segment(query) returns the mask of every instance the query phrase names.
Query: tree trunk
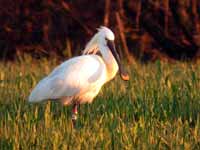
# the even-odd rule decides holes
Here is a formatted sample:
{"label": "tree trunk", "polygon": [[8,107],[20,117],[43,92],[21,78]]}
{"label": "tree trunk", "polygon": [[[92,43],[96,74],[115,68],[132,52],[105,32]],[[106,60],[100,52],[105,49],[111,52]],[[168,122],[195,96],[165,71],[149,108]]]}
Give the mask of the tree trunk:
{"label": "tree trunk", "polygon": [[133,59],[129,52],[128,47],[126,41],[126,39],[124,33],[124,27],[119,14],[120,13],[116,12],[116,18],[119,30],[120,36],[122,43],[123,48],[126,56],[129,63],[132,63],[133,61]]}
{"label": "tree trunk", "polygon": [[104,24],[105,26],[109,26],[109,22],[110,10],[110,0],[105,0],[105,8],[104,13],[105,11],[104,16]]}

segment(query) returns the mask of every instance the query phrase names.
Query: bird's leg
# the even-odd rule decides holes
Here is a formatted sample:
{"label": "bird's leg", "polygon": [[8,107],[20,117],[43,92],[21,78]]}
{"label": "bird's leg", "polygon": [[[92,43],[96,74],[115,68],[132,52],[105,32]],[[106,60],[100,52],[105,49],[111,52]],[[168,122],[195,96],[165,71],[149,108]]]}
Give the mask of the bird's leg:
{"label": "bird's leg", "polygon": [[73,106],[72,113],[72,122],[74,128],[76,125],[76,121],[78,117],[78,111],[79,103],[75,102]]}

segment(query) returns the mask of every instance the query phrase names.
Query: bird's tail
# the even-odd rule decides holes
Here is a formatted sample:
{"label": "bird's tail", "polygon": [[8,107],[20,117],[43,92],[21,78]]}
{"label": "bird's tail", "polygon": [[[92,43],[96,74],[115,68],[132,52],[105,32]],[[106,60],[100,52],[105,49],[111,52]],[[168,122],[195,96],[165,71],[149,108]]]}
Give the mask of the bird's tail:
{"label": "bird's tail", "polygon": [[35,103],[43,101],[47,99],[47,93],[49,92],[46,92],[47,87],[48,89],[48,85],[46,86],[44,86],[46,85],[41,83],[45,81],[43,80],[41,81],[40,81],[32,91],[30,95],[29,94],[28,102]]}
{"label": "bird's tail", "polygon": [[33,103],[35,103],[43,101],[42,99],[37,96],[39,95],[35,93],[35,91],[34,91],[32,92],[31,92],[30,96],[29,94],[28,102]]}

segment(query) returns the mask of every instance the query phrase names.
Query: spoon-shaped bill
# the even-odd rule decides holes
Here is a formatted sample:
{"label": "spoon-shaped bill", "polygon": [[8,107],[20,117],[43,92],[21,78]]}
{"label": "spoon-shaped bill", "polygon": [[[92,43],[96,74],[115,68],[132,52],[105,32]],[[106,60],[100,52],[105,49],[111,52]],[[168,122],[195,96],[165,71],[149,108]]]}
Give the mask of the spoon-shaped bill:
{"label": "spoon-shaped bill", "polygon": [[121,62],[118,54],[115,47],[114,41],[108,40],[107,44],[112,53],[116,60],[119,67],[119,72],[122,79],[126,81],[129,80],[129,76],[127,72],[126,72],[124,68],[121,64]]}

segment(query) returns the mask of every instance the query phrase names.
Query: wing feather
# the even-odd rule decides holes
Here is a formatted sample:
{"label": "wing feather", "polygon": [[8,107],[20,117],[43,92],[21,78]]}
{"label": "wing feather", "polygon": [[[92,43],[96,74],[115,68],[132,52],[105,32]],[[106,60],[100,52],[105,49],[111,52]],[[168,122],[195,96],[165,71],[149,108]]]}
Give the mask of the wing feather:
{"label": "wing feather", "polygon": [[57,99],[68,96],[74,96],[78,94],[79,93],[86,91],[90,86],[92,84],[98,81],[98,80],[102,80],[102,82],[105,78],[105,65],[100,57],[96,55],[85,55],[83,56],[75,57],[66,61],[57,67],[46,77],[39,82],[33,90],[29,97],[29,101],[32,102],[38,102],[43,100],[52,99]]}

